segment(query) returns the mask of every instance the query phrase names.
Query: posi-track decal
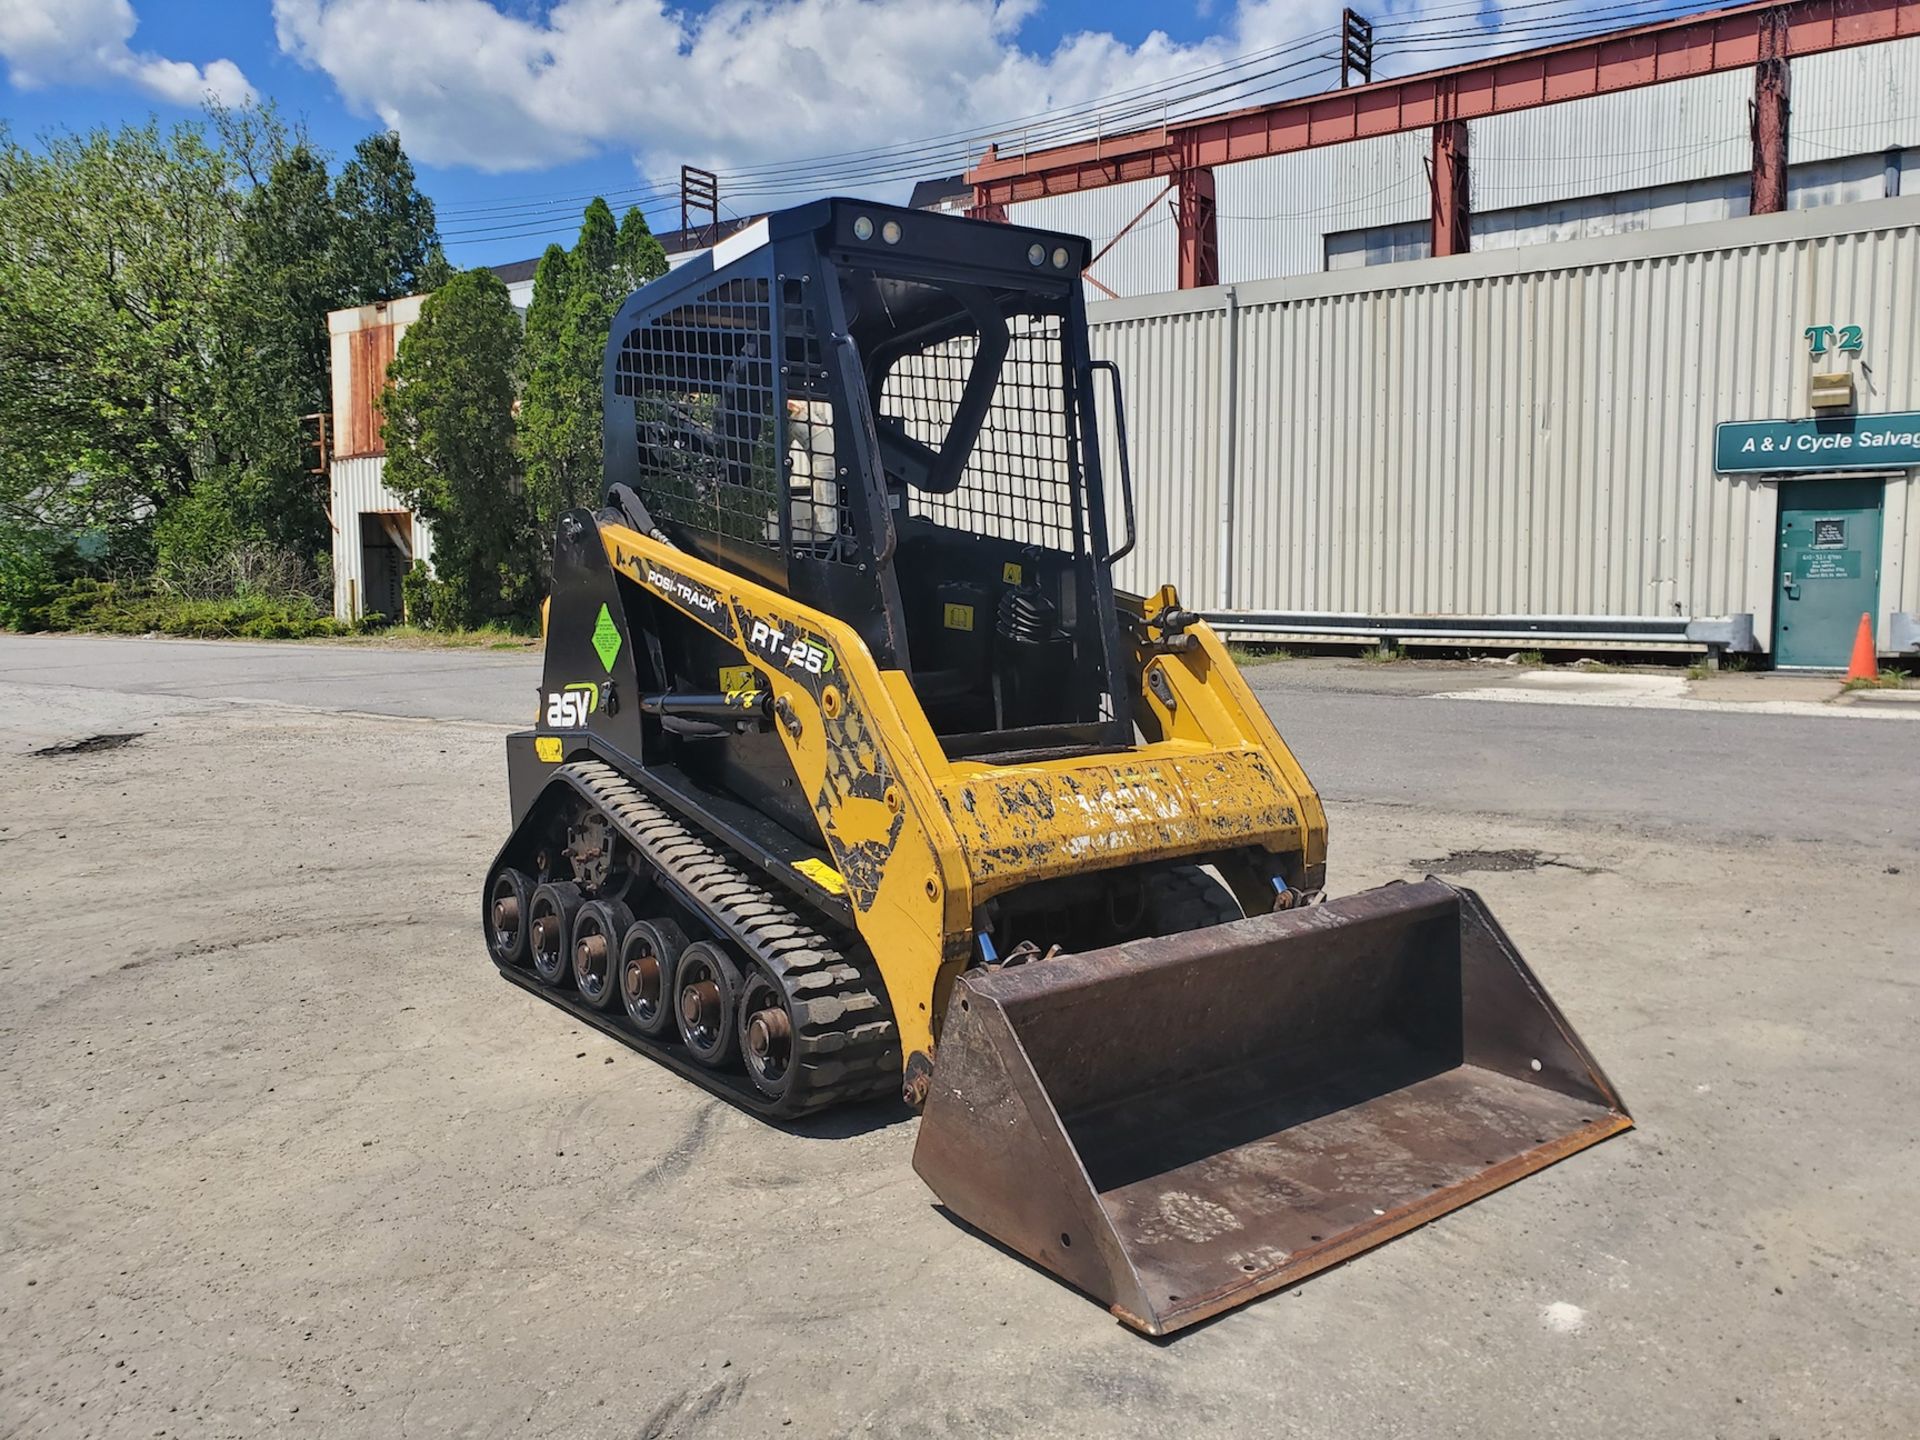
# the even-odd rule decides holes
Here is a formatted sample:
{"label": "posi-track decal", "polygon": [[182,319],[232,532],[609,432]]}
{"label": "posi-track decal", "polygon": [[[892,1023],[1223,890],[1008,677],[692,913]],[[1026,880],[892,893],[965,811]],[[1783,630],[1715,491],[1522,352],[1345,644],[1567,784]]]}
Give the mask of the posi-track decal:
{"label": "posi-track decal", "polygon": [[691,579],[649,557],[616,544],[612,548],[612,562],[618,571],[666,599],[724,637],[732,639],[735,634],[732,616],[724,597],[712,587]]}

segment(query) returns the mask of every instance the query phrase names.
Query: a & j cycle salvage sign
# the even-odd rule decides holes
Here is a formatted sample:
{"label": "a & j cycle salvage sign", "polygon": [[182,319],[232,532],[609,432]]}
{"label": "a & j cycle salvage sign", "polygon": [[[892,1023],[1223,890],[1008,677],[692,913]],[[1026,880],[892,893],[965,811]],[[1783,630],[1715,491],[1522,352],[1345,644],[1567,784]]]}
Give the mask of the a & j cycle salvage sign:
{"label": "a & j cycle salvage sign", "polygon": [[1720,422],[1715,429],[1715,470],[1721,473],[1899,469],[1920,466],[1920,411],[1870,415],[1851,415],[1801,419]]}

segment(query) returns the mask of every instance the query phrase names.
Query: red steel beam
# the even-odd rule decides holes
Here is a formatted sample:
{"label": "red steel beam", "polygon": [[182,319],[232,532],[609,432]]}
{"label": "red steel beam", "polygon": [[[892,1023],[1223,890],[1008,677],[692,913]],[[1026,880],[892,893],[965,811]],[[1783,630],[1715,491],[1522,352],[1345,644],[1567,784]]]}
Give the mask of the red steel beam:
{"label": "red steel beam", "polygon": [[[1002,156],[993,148],[965,178],[975,187],[975,210],[991,212],[1012,203],[1246,160],[1430,127],[1447,120],[1468,120],[1756,65],[1776,43],[1783,59],[1920,35],[1920,0],[1765,0],[1754,3],[1426,73],[1028,153]],[[1762,40],[1769,12],[1778,15],[1776,35]]]}

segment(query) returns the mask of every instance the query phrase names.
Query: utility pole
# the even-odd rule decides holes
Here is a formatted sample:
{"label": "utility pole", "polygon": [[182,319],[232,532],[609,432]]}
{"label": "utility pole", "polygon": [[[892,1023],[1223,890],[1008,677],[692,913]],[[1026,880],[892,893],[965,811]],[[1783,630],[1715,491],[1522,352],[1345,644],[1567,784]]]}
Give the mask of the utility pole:
{"label": "utility pole", "polygon": [[[719,188],[717,175],[711,171],[683,164],[681,168],[680,191],[680,227],[689,245],[712,247],[719,239]],[[692,218],[703,213],[707,222],[695,232]]]}
{"label": "utility pole", "polygon": [[1373,77],[1373,23],[1350,8],[1342,10],[1341,35],[1341,88],[1348,88],[1357,75],[1359,84],[1369,84]]}

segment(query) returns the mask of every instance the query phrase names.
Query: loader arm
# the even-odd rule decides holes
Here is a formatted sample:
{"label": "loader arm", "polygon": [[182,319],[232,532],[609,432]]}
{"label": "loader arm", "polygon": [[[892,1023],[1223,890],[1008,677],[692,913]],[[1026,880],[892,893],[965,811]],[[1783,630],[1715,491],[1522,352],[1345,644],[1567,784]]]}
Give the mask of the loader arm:
{"label": "loader arm", "polygon": [[1169,678],[1171,707],[1142,678],[1140,694],[1164,737],[1122,752],[1003,763],[948,759],[916,699],[911,675],[879,667],[853,627],[619,523],[601,520],[598,529],[612,570],[735,646],[765,692],[799,786],[813,808],[836,874],[893,997],[905,1055],[934,1056],[938,1023],[954,977],[976,957],[975,908],[1009,890],[1123,865],[1145,866],[1254,848],[1272,857],[1298,887],[1319,888],[1326,827],[1319,799],[1211,631],[1195,647],[1147,660]]}

